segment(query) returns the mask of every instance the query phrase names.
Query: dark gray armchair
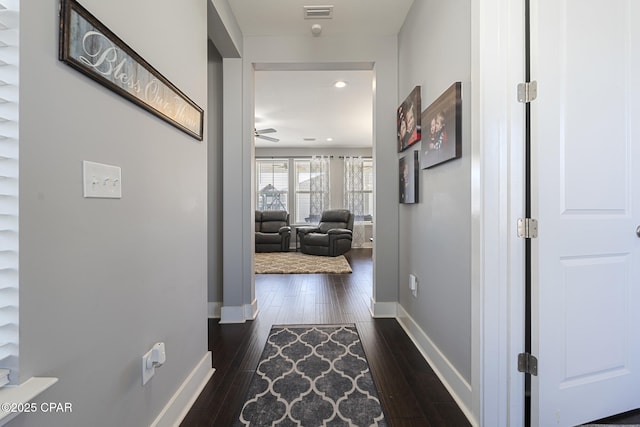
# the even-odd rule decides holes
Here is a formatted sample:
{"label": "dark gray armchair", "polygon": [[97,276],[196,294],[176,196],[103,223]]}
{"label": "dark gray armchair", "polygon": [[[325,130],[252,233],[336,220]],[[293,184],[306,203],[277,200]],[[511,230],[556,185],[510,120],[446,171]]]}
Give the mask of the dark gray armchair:
{"label": "dark gray armchair", "polygon": [[255,211],[255,252],[284,252],[289,250],[291,231],[289,224],[289,214],[285,211]]}
{"label": "dark gray armchair", "polygon": [[346,253],[351,249],[354,218],[353,214],[349,210],[343,209],[336,209],[332,210],[327,210],[322,213],[319,224],[314,227],[298,227],[297,234],[301,252],[314,255],[333,256],[337,256]]}

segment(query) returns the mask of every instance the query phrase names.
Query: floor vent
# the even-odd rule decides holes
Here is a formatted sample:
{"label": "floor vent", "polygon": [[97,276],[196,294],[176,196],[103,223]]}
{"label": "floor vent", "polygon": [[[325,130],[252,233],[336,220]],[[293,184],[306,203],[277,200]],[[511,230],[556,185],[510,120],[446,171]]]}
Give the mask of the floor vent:
{"label": "floor vent", "polygon": [[304,6],[304,19],[333,19],[333,5],[329,5],[327,6]]}

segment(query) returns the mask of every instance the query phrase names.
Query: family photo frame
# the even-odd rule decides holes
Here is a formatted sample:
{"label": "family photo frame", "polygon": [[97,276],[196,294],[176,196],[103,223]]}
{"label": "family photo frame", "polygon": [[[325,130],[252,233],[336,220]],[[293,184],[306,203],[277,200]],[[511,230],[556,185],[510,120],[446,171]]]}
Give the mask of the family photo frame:
{"label": "family photo frame", "polygon": [[420,154],[419,150],[414,150],[411,152],[399,159],[399,202],[403,204],[411,204],[419,202],[419,158]]}
{"label": "family photo frame", "polygon": [[462,153],[462,121],[461,117],[462,103],[462,82],[457,82],[452,85],[428,107],[424,111],[421,116],[421,122],[424,127],[422,141],[422,169],[427,169],[456,158],[460,158]]}
{"label": "family photo frame", "polygon": [[421,86],[416,86],[397,109],[397,132],[398,152],[402,152],[408,148],[421,140]]}

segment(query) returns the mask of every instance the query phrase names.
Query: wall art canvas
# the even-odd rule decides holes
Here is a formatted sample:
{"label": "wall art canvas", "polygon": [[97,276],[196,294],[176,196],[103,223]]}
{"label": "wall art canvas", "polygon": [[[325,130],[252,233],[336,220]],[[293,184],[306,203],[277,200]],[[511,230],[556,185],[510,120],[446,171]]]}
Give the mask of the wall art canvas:
{"label": "wall art canvas", "polygon": [[399,202],[405,204],[409,204],[418,203],[419,199],[418,193],[419,173],[419,158],[420,152],[417,150],[414,151],[399,159]]}
{"label": "wall art canvas", "polygon": [[421,86],[416,86],[397,109],[397,130],[398,152],[401,152],[421,140]]}
{"label": "wall art canvas", "polygon": [[425,128],[422,143],[422,168],[426,169],[453,159],[461,157],[462,151],[461,111],[462,107],[462,82],[455,82],[422,113],[422,122]]}
{"label": "wall art canvas", "polygon": [[99,83],[195,138],[199,140],[203,140],[203,110],[105,26],[94,16],[74,0],[61,0],[60,16],[59,59]]}

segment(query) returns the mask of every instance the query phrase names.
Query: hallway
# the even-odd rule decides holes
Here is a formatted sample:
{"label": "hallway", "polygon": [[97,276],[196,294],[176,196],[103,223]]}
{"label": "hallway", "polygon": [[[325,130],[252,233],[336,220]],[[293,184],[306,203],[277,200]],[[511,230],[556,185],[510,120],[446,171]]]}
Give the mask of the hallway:
{"label": "hallway", "polygon": [[233,424],[243,403],[245,394],[259,359],[271,326],[275,324],[356,323],[375,382],[379,390],[387,421],[392,426],[468,426],[469,422],[395,319],[372,319],[368,309],[372,283],[371,249],[353,249],[347,255],[354,273],[343,275],[256,275],[256,294],[260,311],[256,320],[240,324],[219,324],[217,319],[209,319],[209,348],[213,354],[213,362],[216,372],[182,423],[182,427],[209,426],[229,426]]}

